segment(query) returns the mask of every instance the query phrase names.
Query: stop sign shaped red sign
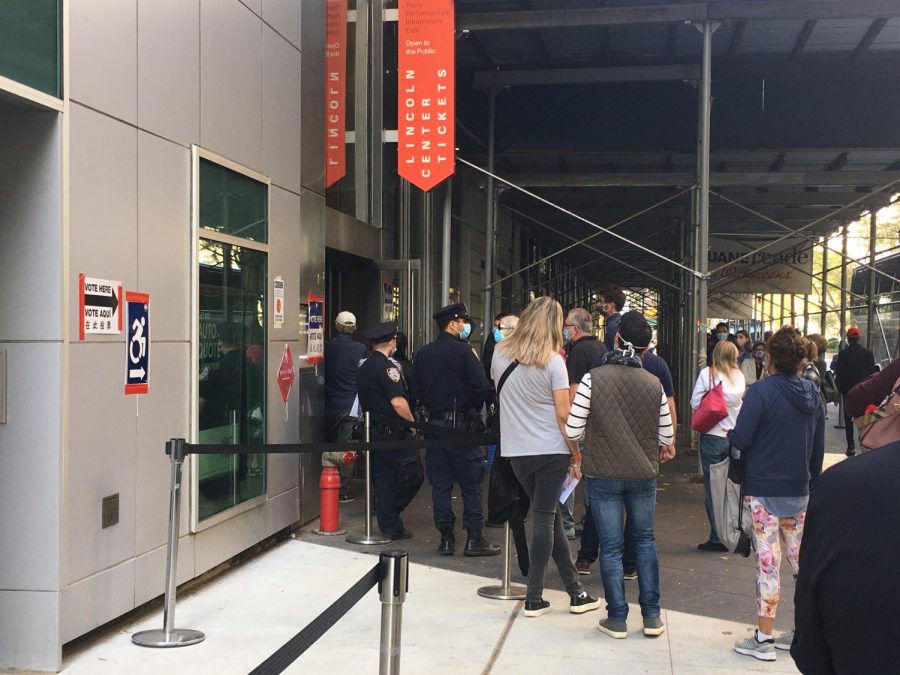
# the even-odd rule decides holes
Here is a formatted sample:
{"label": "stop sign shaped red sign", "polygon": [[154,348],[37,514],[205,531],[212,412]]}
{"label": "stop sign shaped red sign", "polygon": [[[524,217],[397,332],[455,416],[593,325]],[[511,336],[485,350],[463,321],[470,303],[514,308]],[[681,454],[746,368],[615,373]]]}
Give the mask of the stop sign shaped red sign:
{"label": "stop sign shaped red sign", "polygon": [[289,345],[285,345],[283,357],[279,366],[277,381],[282,398],[286,405],[287,400],[295,379],[295,375],[293,366],[292,357]]}

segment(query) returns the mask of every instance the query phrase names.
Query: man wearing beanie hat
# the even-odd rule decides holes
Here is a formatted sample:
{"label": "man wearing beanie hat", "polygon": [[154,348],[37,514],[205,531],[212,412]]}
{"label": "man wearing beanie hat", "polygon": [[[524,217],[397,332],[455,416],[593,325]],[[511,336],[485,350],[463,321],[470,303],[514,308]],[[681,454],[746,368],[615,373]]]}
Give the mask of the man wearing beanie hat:
{"label": "man wearing beanie hat", "polygon": [[[584,449],[581,467],[593,517],[600,535],[601,571],[609,617],[600,622],[599,630],[610,637],[621,639],[627,637],[628,604],[625,598],[623,558],[626,537],[636,559],[644,636],[655,637],[666,631],[660,616],[659,591],[659,567],[654,532],[654,522],[658,465],[674,456],[674,433],[666,394],[658,378],[644,369],[637,350],[645,350],[652,340],[652,329],[639,312],[629,312],[622,316],[615,339],[616,350],[603,357],[603,365],[592,369],[579,384],[566,427],[566,434],[570,440],[584,440]],[[623,525],[626,514],[630,523],[627,532]]]}
{"label": "man wearing beanie hat", "polygon": [[[860,345],[861,332],[857,327],[852,327],[847,330],[848,347],[839,353],[835,375],[835,380],[840,393],[844,398],[852,388],[864,380],[876,371],[873,352]],[[851,456],[856,454],[854,431],[854,425],[850,416],[845,413],[844,417],[847,446],[846,455]],[[844,407],[846,411],[846,401]]]}

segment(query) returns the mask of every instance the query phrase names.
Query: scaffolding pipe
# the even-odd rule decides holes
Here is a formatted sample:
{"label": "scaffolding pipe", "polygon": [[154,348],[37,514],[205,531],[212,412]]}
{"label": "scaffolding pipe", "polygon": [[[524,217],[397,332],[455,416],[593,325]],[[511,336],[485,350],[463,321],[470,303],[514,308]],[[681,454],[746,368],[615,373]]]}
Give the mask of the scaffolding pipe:
{"label": "scaffolding pipe", "polygon": [[710,127],[711,103],[712,34],[717,26],[707,20],[702,27],[703,42],[702,53],[702,72],[699,88],[698,113],[698,146],[697,169],[698,180],[697,195],[697,221],[698,225],[697,242],[694,265],[699,274],[697,281],[696,306],[694,306],[696,339],[695,354],[697,364],[701,366],[705,364],[705,345],[708,328],[707,304],[708,300],[708,273],[710,174]]}
{"label": "scaffolding pipe", "polygon": [[[846,289],[848,281],[847,255],[848,241],[848,225],[844,224],[842,231],[841,287]],[[846,322],[847,300],[847,293],[842,293],[840,299],[839,334],[841,345],[843,345],[846,338]]]}
{"label": "scaffolding pipe", "polygon": [[867,327],[866,340],[867,348],[874,351],[875,341],[875,321],[877,309],[875,300],[876,296],[875,291],[875,284],[876,280],[875,271],[875,263],[877,243],[876,235],[877,223],[877,219],[875,210],[871,210],[869,219],[870,223],[869,242],[869,269],[867,295],[867,304],[868,308],[867,317]]}
{"label": "scaffolding pipe", "polygon": [[486,191],[485,259],[485,263],[483,299],[483,330],[487,332],[487,327],[492,326],[493,320],[492,309],[494,270],[494,220],[495,212],[494,203],[496,196],[494,181],[495,143],[496,90],[491,89],[488,94],[489,98],[489,130],[488,153],[488,171]]}
{"label": "scaffolding pipe", "polygon": [[826,237],[823,240],[822,267],[820,305],[821,315],[820,330],[820,334],[826,336],[826,326],[827,312],[826,307],[827,277],[828,252],[829,248],[828,243],[830,238]]}

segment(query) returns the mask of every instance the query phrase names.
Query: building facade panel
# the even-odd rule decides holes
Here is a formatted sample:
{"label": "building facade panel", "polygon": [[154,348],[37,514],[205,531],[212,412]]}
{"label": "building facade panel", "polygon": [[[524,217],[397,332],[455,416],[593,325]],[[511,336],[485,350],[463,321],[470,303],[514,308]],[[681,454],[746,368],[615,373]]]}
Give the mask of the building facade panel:
{"label": "building facade panel", "polygon": [[134,607],[135,567],[133,560],[129,560],[66,587],[61,594],[61,612],[59,630],[62,642],[67,642],[129,611]]}
{"label": "building facade panel", "polygon": [[301,3],[290,0],[262,0],[262,16],[263,20],[297,48],[301,46]]}
{"label": "building facade panel", "polygon": [[[70,312],[69,339],[76,342],[79,338],[78,274],[122,282],[125,288],[135,289],[137,280],[137,130],[133,127],[78,104],[73,104],[70,109],[70,190],[69,213],[70,268],[71,272],[69,299]],[[89,335],[91,342],[119,342],[121,338],[116,335]]]}
{"label": "building facade panel", "polygon": [[299,194],[301,184],[301,137],[300,132],[301,98],[301,58],[299,50],[267,26],[263,26],[262,61],[262,120],[263,172],[271,177],[274,184]]}
{"label": "building facade panel", "polygon": [[257,171],[262,171],[261,104],[261,46],[262,34],[260,20],[237,0],[201,0],[201,73],[200,77],[201,125],[200,142],[203,147]]}
{"label": "building facade panel", "polygon": [[187,341],[190,337],[190,150],[145,132],[138,132],[138,159],[137,170],[138,192],[138,281],[136,290],[150,294],[153,341]]}
{"label": "building facade panel", "polygon": [[138,57],[137,66],[138,124],[142,128],[187,147],[200,136],[200,57],[199,50],[200,28],[200,0],[138,0]]}
{"label": "building facade panel", "polygon": [[78,0],[69,4],[70,48],[70,98],[112,116],[133,124],[137,123],[137,0],[119,0],[112,2],[101,0]]}

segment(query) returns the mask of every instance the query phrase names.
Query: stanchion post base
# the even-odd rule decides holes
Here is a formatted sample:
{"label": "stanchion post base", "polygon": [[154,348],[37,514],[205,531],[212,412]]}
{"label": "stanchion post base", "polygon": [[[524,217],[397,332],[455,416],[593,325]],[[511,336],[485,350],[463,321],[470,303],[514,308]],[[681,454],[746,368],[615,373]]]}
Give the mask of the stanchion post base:
{"label": "stanchion post base", "polygon": [[502,600],[524,600],[526,597],[526,588],[518,584],[510,584],[508,588],[501,585],[480,587],[477,591],[478,595],[489,599]]}
{"label": "stanchion post base", "polygon": [[373,535],[368,537],[364,534],[359,535],[350,535],[345,539],[350,543],[361,545],[383,545],[391,543],[391,539],[387,537],[381,537]]}
{"label": "stanchion post base", "polygon": [[347,534],[347,530],[343,529],[340,529],[336,531],[331,532],[319,530],[321,529],[316,528],[311,531],[315,534],[321,536],[335,536]]}
{"label": "stanchion post base", "polygon": [[140,646],[158,648],[179,647],[192,645],[201,642],[205,639],[205,634],[200,631],[189,629],[176,629],[172,630],[167,639],[166,633],[164,629],[152,629],[138,632],[132,635],[132,642]]}

